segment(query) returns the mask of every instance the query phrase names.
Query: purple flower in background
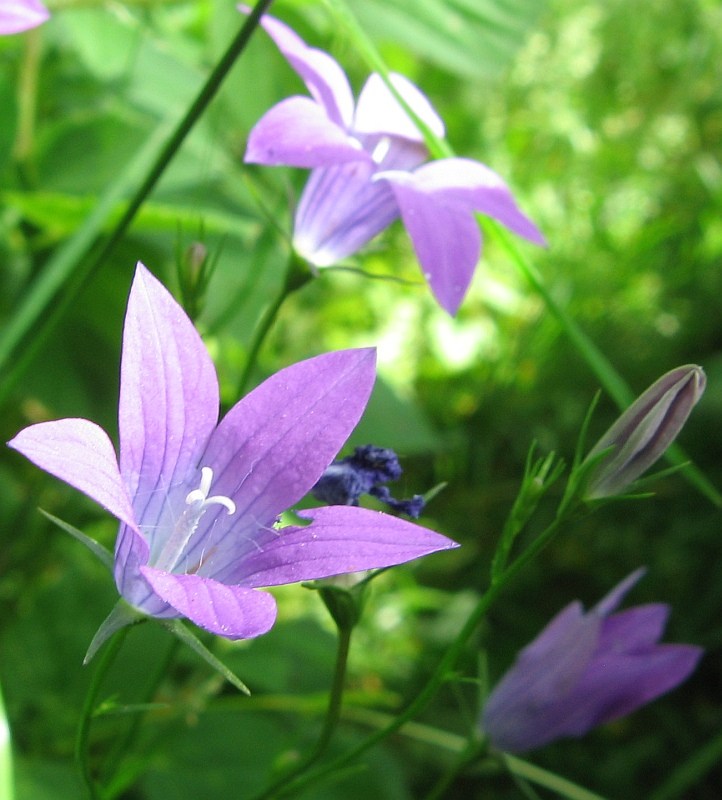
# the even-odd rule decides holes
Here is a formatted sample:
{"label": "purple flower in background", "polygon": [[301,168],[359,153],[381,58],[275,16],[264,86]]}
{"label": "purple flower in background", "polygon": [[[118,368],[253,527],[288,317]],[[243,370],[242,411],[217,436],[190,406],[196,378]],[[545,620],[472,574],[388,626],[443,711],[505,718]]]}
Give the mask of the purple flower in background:
{"label": "purple flower in background", "polygon": [[626,594],[645,572],[640,568],[622,581],[587,614],[579,601],[573,602],[558,614],[530,645],[522,650],[514,664],[488,697],[481,719],[481,727],[496,748],[513,753],[535,749],[561,737],[578,737],[595,727],[628,714],[678,685],[694,670],[702,653],[701,648],[682,644],[659,644],[670,608],[663,604],[648,604],[612,614]]}
{"label": "purple flower in background", "polygon": [[364,409],[375,378],[374,350],[349,350],[324,354],[278,372],[240,401],[218,423],[219,393],[214,367],[198,333],[180,306],[144,266],[139,263],[130,294],[124,328],[119,409],[120,462],[105,431],[86,419],[65,419],[29,426],[8,443],[37,465],[92,497],[121,521],[115,554],[115,580],[121,596],[140,612],[159,617],[186,617],[212,632],[232,639],[254,637],[271,629],[277,612],[273,597],[257,588],[388,566],[457,545],[446,537],[383,513],[346,506],[320,507],[299,512],[309,524],[277,528],[278,516],[309,492],[353,429]]}
{"label": "purple flower in background", "polygon": [[[370,75],[355,104],[347,77],[337,62],[323,51],[308,46],[288,26],[266,15],[261,23],[312,95],[289,97],[270,109],[251,131],[245,157],[246,162],[307,168],[312,170],[296,211],[293,240],[295,250],[318,268],[331,265],[356,252],[400,216],[411,239],[425,278],[438,302],[449,314],[455,314],[467,291],[481,252],[481,234],[473,212],[485,213],[524,238],[541,245],[545,241],[535,225],[519,210],[508,187],[496,173],[479,162],[462,158],[448,158],[430,162],[423,138],[379,75]],[[419,89],[401,75],[392,74],[393,85],[416,114],[437,136],[444,136],[444,124]]]}
{"label": "purple flower in background", "polygon": [[40,25],[49,18],[49,13],[42,3],[37,0],[0,0],[0,34],[12,34],[22,32]]}
{"label": "purple flower in background", "polygon": [[379,447],[372,445],[365,445],[356,448],[351,456],[335,460],[325,471],[312,490],[314,497],[330,504],[357,505],[361,495],[368,494],[376,498],[397,512],[403,513],[415,519],[419,517],[425,506],[425,499],[420,495],[415,495],[409,500],[398,500],[393,497],[385,484],[398,479],[403,472],[396,454],[392,449]]}

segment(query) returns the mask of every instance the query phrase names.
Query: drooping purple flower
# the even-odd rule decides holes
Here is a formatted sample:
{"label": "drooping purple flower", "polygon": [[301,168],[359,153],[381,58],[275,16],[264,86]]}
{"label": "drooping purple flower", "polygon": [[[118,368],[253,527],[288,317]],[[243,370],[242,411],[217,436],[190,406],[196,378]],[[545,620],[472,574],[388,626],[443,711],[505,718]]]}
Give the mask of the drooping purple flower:
{"label": "drooping purple flower", "polygon": [[43,4],[37,0],[0,0],[0,34],[15,34],[38,26],[49,18],[49,13]]}
{"label": "drooping purple flower", "polygon": [[330,504],[357,505],[362,494],[369,494],[387,505],[393,510],[417,519],[425,507],[425,499],[420,495],[414,495],[410,500],[399,500],[393,497],[386,483],[397,480],[403,472],[396,453],[392,449],[369,445],[356,447],[352,455],[332,461],[312,490],[314,497]]}
{"label": "drooping purple flower", "polygon": [[663,604],[648,604],[613,613],[626,594],[645,572],[639,569],[626,578],[586,614],[578,601],[571,603],[554,618],[532,643],[521,651],[513,665],[488,697],[481,717],[481,727],[496,748],[513,753],[531,750],[563,737],[579,737],[594,727],[624,716],[678,685],[693,671],[703,652],[701,648],[682,644],[659,644],[670,608]]}
{"label": "drooping purple flower", "polygon": [[232,639],[259,636],[274,624],[276,609],[273,597],[259,588],[398,564],[457,544],[441,535],[384,513],[346,506],[320,507],[299,512],[309,524],[277,528],[278,516],[308,493],[341,447],[364,410],[375,376],[373,349],[333,352],[298,363],[272,376],[234,406],[220,422],[218,386],[214,367],[198,333],[180,306],[142,264],[138,265],[131,290],[124,329],[119,410],[120,461],[103,429],[85,419],[65,419],[33,425],[21,431],[9,444],[42,468],[92,497],[121,521],[115,552],[115,580],[121,596],[137,610],[156,617],[186,617],[212,632]]}
{"label": "drooping purple flower", "polygon": [[[474,212],[486,214],[529,241],[542,245],[545,241],[535,225],[520,211],[510,191],[500,176],[479,162],[463,158],[448,158],[430,162],[422,136],[379,75],[370,75],[355,104],[348,80],[340,65],[329,54],[309,46],[288,27],[272,17],[264,16],[261,23],[312,95],[289,97],[270,109],[251,131],[245,157],[246,162],[307,168],[312,170],[296,211],[293,239],[296,252],[317,267],[329,266],[356,252],[400,216],[404,222],[426,279],[437,301],[449,314],[455,314],[468,289],[481,251],[481,236]],[[444,136],[444,125],[422,92],[402,75],[391,74],[391,82],[410,107],[435,135]]]}

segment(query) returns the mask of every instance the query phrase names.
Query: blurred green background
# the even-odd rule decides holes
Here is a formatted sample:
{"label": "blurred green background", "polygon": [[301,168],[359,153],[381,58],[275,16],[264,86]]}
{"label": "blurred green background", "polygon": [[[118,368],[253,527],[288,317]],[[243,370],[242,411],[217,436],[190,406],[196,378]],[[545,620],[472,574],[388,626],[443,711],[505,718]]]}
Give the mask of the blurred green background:
{"label": "blurred green background", "polygon": [[[596,342],[637,392],[673,366],[696,361],[708,371],[708,389],[680,441],[717,487],[722,487],[722,163],[722,7],[715,0],[598,0],[357,0],[353,10],[391,67],[419,83],[444,118],[453,150],[488,164],[503,175],[550,242],[547,251],[521,245],[557,298]],[[351,442],[395,447],[406,469],[397,493],[406,496],[448,481],[423,520],[464,545],[379,578],[353,647],[345,720],[334,747],[339,753],[379,723],[359,708],[391,713],[415,695],[487,581],[489,559],[519,483],[530,442],[569,459],[598,382],[543,305],[492,239],[459,316],[454,321],[433,305],[403,230],[397,225],[367,250],[356,266],[405,281],[371,280],[350,272],[326,272],[288,301],[262,352],[258,378],[296,360],[335,347],[378,345],[380,381],[367,415]],[[121,2],[102,5],[56,0],[51,21],[31,34],[0,38],[0,323],[6,331],[37,279],[110,191],[124,197],[142,174],[137,155],[150,136],[179,117],[241,22],[232,2]],[[31,421],[84,415],[115,432],[120,332],[133,266],[139,258],[175,290],[178,253],[199,239],[218,264],[198,321],[218,368],[225,404],[233,402],[256,314],[280,284],[288,253],[284,236],[306,173],[242,166],[247,131],[271,104],[304,88],[264,35],[258,34],[125,237],[36,352],[18,382],[3,374],[2,441]],[[590,605],[640,563],[650,569],[630,601],[664,601],[674,605],[667,639],[702,644],[708,652],[696,675],[676,692],[614,725],[534,753],[529,759],[608,797],[719,799],[722,703],[722,541],[719,511],[678,475],[660,482],[654,500],[609,506],[561,535],[495,605],[459,669],[476,677],[483,652],[492,682],[554,613],[575,597]],[[80,667],[85,648],[117,596],[111,581],[86,552],[36,512],[40,505],[112,546],[116,526],[97,507],[7,450],[0,454],[0,683],[13,736],[19,800],[79,797],[71,751],[91,668]],[[296,586],[279,589],[279,623],[268,635],[252,642],[213,645],[255,693],[250,700],[235,695],[189,652],[178,655],[124,765],[118,798],[250,797],[274,769],[309,750],[315,738],[334,659],[332,626],[314,594]],[[308,797],[414,798],[454,760],[453,746],[440,730],[464,736],[478,715],[479,686],[451,681],[420,721],[428,727],[395,737],[363,758],[366,770],[309,792]],[[121,705],[136,702],[172,644],[160,627],[147,624],[132,632],[102,694]],[[320,2],[279,2],[273,11],[344,64],[357,91],[369,70]],[[471,769],[454,785],[453,798],[526,797],[508,776]],[[132,717],[117,713],[94,723],[94,753],[102,765]],[[591,425],[592,440],[612,422],[617,410],[604,396]],[[553,510],[553,495],[533,527],[542,528]],[[109,232],[123,205],[118,202],[102,228]],[[32,335],[12,358],[15,366],[32,342]]]}

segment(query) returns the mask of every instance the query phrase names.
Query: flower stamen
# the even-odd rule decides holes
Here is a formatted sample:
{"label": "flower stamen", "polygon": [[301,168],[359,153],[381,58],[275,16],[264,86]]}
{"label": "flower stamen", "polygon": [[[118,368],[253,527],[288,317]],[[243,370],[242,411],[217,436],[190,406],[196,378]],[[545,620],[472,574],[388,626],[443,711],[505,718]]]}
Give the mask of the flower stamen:
{"label": "flower stamen", "polygon": [[222,505],[230,516],[236,512],[236,504],[228,497],[220,494],[208,497],[213,479],[213,470],[209,467],[201,467],[201,479],[199,487],[189,492],[185,499],[186,506],[176,523],[153,566],[173,572],[182,561],[191,539],[197,531],[201,518],[209,507],[213,505]]}
{"label": "flower stamen", "polygon": [[198,511],[203,511],[207,506],[215,504],[224,506],[230,516],[236,512],[236,505],[229,497],[221,495],[208,496],[213,478],[213,470],[209,467],[201,467],[201,480],[199,488],[188,493],[185,501],[188,506],[198,506]]}

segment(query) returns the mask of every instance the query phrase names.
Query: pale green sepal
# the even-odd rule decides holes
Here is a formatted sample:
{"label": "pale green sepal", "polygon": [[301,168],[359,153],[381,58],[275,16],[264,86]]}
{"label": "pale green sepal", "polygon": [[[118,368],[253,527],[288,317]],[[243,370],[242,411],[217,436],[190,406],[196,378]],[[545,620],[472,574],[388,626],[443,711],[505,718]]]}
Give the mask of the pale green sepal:
{"label": "pale green sepal", "polygon": [[40,508],[39,512],[52,522],[75,538],[88,548],[112,573],[113,570],[113,554],[98,542],[85,534],[80,530]]}
{"label": "pale green sepal", "polygon": [[206,662],[226,680],[234,686],[242,693],[250,696],[251,692],[247,686],[227,667],[207,649],[199,639],[178,619],[160,620],[161,624],[204,659]]}
{"label": "pale green sepal", "polygon": [[103,644],[115,633],[124,627],[135,624],[147,618],[145,615],[133,608],[121,598],[101,625],[93,638],[83,661],[83,665],[87,665],[92,659]]}

